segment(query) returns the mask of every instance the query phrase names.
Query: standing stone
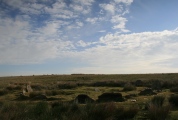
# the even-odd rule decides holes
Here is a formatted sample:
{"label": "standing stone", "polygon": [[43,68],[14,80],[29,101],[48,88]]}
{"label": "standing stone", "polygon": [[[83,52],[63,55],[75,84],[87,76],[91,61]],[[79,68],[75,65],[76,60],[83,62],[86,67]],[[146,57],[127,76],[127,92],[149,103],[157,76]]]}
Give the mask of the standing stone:
{"label": "standing stone", "polygon": [[124,100],[124,98],[123,98],[121,93],[103,93],[102,95],[98,96],[98,98],[97,102],[123,102]]}
{"label": "standing stone", "polygon": [[30,85],[27,85],[27,92],[30,92],[28,93],[33,92],[33,90]]}
{"label": "standing stone", "polygon": [[74,102],[75,103],[80,104],[93,103],[95,101],[87,95],[83,94],[78,95],[75,99]]}
{"label": "standing stone", "polygon": [[95,88],[95,92],[99,92],[100,90],[97,88]]}
{"label": "standing stone", "polygon": [[24,94],[22,95],[25,95],[26,91],[24,88],[22,93]]}

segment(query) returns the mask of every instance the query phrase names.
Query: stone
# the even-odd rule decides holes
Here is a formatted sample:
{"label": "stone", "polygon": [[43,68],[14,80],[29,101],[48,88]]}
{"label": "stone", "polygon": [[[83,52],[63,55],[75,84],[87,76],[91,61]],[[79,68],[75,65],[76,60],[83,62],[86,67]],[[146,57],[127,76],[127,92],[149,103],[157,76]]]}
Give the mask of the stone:
{"label": "stone", "polygon": [[99,88],[95,88],[95,92],[99,92],[100,91]]}
{"label": "stone", "polygon": [[23,94],[24,95],[25,95],[27,91],[26,91],[24,88],[22,92]]}
{"label": "stone", "polygon": [[156,92],[162,91],[161,81],[157,80],[154,80],[152,83],[151,89],[152,87],[152,89],[158,91]]}
{"label": "stone", "polygon": [[136,80],[134,84],[135,84],[135,86],[139,87],[143,86],[143,81],[141,80]]}
{"label": "stone", "polygon": [[139,95],[156,95],[155,91],[154,93],[153,90],[150,88],[148,88],[144,90],[139,93]]}
{"label": "stone", "polygon": [[81,94],[77,96],[74,101],[75,103],[80,104],[93,103],[95,101],[87,95],[83,94]]}
{"label": "stone", "polygon": [[22,93],[20,93],[19,97],[15,100],[29,100],[29,97],[25,95]]}
{"label": "stone", "polygon": [[28,93],[33,92],[33,88],[32,90],[31,85],[28,84],[26,87]]}
{"label": "stone", "polygon": [[97,102],[123,102],[124,100],[124,98],[123,98],[121,93],[103,93],[102,95],[98,96],[98,98]]}
{"label": "stone", "polygon": [[47,100],[47,99],[46,95],[40,94],[42,95],[38,95],[31,99],[34,100]]}
{"label": "stone", "polygon": [[130,95],[126,95],[125,98],[128,99],[135,97],[137,97],[137,94],[128,94]]}
{"label": "stone", "polygon": [[136,102],[136,99],[132,99],[129,101],[133,102]]}

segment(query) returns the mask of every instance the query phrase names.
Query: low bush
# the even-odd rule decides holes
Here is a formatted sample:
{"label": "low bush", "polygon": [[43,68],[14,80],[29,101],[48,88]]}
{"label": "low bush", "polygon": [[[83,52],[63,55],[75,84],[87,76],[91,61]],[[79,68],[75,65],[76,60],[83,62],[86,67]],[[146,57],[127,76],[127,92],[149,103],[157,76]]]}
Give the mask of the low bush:
{"label": "low bush", "polygon": [[28,114],[30,113],[26,112],[29,110],[27,105],[23,103],[3,103],[0,110],[0,119],[3,120],[13,120],[11,119],[16,120],[23,120],[28,119]]}
{"label": "low bush", "polygon": [[125,83],[124,81],[115,81],[117,82],[113,81],[100,81],[98,82],[89,83],[91,84],[88,86],[101,87],[123,87]]}
{"label": "low bush", "polygon": [[147,117],[151,120],[166,120],[168,117],[170,113],[170,105],[164,106],[159,107],[153,104],[150,104],[148,109],[148,113]]}
{"label": "low bush", "polygon": [[151,120],[163,120],[167,119],[170,113],[170,105],[163,106],[165,98],[164,96],[154,96],[151,100],[150,104],[148,106],[148,113],[147,117]]}
{"label": "low bush", "polygon": [[8,91],[5,89],[1,89],[0,92],[0,96],[2,96],[8,94]]}
{"label": "low bush", "polygon": [[58,86],[59,89],[72,89],[77,87],[78,85],[75,83],[59,83]]}
{"label": "low bush", "polygon": [[123,91],[131,91],[136,90],[136,87],[133,85],[129,83],[130,84],[126,84],[123,89]]}
{"label": "low bush", "polygon": [[134,107],[128,108],[119,107],[114,103],[95,104],[91,104],[81,105],[70,103],[64,103],[56,102],[49,105],[49,103],[45,102],[38,102],[33,104],[27,103],[11,103],[3,104],[0,108],[0,119],[3,120],[28,120],[32,119],[37,120],[83,120],[120,120],[133,119],[138,112],[138,109]]}
{"label": "low bush", "polygon": [[116,112],[116,108],[117,109],[115,104],[113,103],[107,103],[103,104],[89,104],[85,107],[85,111],[87,112],[86,120],[88,116],[88,120],[96,120],[103,119],[101,120],[112,118],[114,117],[114,113]]}
{"label": "low bush", "polygon": [[36,91],[40,91],[46,88],[46,87],[40,84],[33,84],[32,83],[31,88]]}
{"label": "low bush", "polygon": [[169,103],[177,107],[178,107],[178,95],[171,95],[169,98]]}
{"label": "low bush", "polygon": [[164,102],[165,98],[164,96],[154,96],[151,100],[151,104],[152,104],[158,107],[162,107]]}
{"label": "low bush", "polygon": [[32,91],[34,92],[30,92],[29,97],[32,98],[33,98],[40,95],[44,94],[44,92],[38,91]]}
{"label": "low bush", "polygon": [[22,86],[18,85],[10,85],[5,88],[10,91],[15,90],[22,90]]}
{"label": "low bush", "polygon": [[56,90],[47,90],[49,91],[45,91],[45,94],[48,96],[54,96],[60,94],[60,92]]}
{"label": "low bush", "polygon": [[120,119],[124,120],[128,120],[132,119],[136,116],[139,111],[140,110],[136,107],[125,108],[121,107],[122,108],[118,108],[115,113],[115,119],[113,120],[122,120]]}
{"label": "low bush", "polygon": [[49,113],[50,110],[47,102],[40,102],[38,103],[37,103],[34,107],[33,111],[34,115],[39,117],[44,115],[48,113]]}
{"label": "low bush", "polygon": [[172,92],[178,92],[178,87],[173,87],[169,90]]}
{"label": "low bush", "polygon": [[163,83],[162,84],[162,88],[167,89],[172,88],[170,87],[175,87],[177,85],[177,81],[162,81]]}

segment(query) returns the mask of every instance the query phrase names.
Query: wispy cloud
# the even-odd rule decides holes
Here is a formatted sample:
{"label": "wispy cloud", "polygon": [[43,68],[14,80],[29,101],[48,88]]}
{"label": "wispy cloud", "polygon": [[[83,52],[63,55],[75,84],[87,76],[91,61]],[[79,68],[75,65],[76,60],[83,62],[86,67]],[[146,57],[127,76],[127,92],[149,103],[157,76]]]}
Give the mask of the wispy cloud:
{"label": "wispy cloud", "polygon": [[[59,51],[64,51],[70,49],[72,46],[70,41],[63,41],[58,38],[60,36],[56,36],[58,29],[57,30],[58,24],[53,23],[41,28],[36,30],[37,31],[31,31],[31,27],[28,22],[22,21],[17,19],[13,20],[6,18],[7,19],[2,19],[1,18],[0,23],[5,23],[4,25],[0,24],[0,29],[1,41],[0,50],[1,50],[0,54],[1,58],[0,60],[0,64],[20,64],[37,63],[42,62],[47,59],[55,58],[60,55]],[[51,36],[55,35],[54,38]]]}
{"label": "wispy cloud", "polygon": [[115,6],[112,4],[100,4],[100,7],[106,11],[110,13],[109,14],[111,13],[113,16],[115,13]]}
{"label": "wispy cloud", "polygon": [[[106,35],[105,37],[101,37],[100,40],[100,44],[99,44],[95,47],[87,49],[84,51],[76,53],[76,57],[85,59],[82,61],[85,61],[90,65],[83,68],[79,68],[74,70],[83,70],[84,72],[95,73],[130,73],[143,73],[147,72],[148,73],[152,70],[151,72],[164,72],[168,70],[173,71],[177,70],[177,68],[172,69],[172,66],[177,66],[177,62],[178,56],[176,52],[178,49],[178,43],[176,40],[178,37],[178,32],[173,30],[174,31],[170,31],[164,30],[166,31],[155,32],[151,32],[135,33],[123,35],[111,34]],[[95,71],[90,71],[93,70]]]}
{"label": "wispy cloud", "polygon": [[134,1],[132,0],[113,0],[117,3],[124,3],[128,5],[129,5]]}
{"label": "wispy cloud", "polygon": [[113,29],[119,29],[123,32],[129,32],[129,30],[127,30],[125,26],[127,21],[127,19],[123,17],[120,16],[120,15],[116,15],[112,17],[111,22],[115,24],[115,26],[113,26]]}
{"label": "wispy cloud", "polygon": [[1,0],[0,11],[0,34],[1,38],[0,51],[0,65],[9,64],[17,65],[22,64],[38,64],[43,63],[49,60],[55,60],[57,61],[61,59],[70,60],[74,61],[76,63],[84,63],[86,66],[73,69],[74,72],[82,71],[88,73],[124,73],[149,72],[150,70],[153,72],[163,72],[167,70],[174,71],[178,69],[171,66],[178,66],[177,62],[178,58],[176,51],[178,51],[178,34],[177,30],[166,30],[154,32],[148,32],[132,33],[127,27],[129,10],[129,6],[132,4],[133,0],[117,0],[105,1],[83,0],[65,1],[67,0],[43,0],[39,1],[35,0]]}

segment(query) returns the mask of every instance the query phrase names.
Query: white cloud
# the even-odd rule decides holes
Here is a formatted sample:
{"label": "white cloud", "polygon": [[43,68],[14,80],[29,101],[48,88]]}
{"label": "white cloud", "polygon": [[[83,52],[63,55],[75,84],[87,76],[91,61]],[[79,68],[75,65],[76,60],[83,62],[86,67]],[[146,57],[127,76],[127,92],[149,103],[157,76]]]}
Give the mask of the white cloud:
{"label": "white cloud", "polygon": [[100,7],[106,11],[112,14],[113,16],[115,13],[115,6],[111,4],[100,4]]}
{"label": "white cloud", "polygon": [[75,5],[71,4],[70,7],[73,8],[74,11],[82,12],[84,10],[83,6],[79,5]]}
{"label": "white cloud", "polygon": [[76,22],[77,26],[82,27],[84,24],[81,22]]}
{"label": "white cloud", "polygon": [[50,23],[49,23],[45,26],[39,29],[38,28],[38,32],[39,32],[45,36],[48,35],[53,36],[57,34],[58,34],[58,29],[61,27],[59,23],[52,22]]}
{"label": "white cloud", "polygon": [[85,47],[89,45],[82,40],[81,40],[77,42],[77,46]]}
{"label": "white cloud", "polygon": [[4,0],[2,1],[8,4],[8,5],[14,7],[14,8],[18,8],[23,5],[23,0]]}
{"label": "white cloud", "polygon": [[91,6],[94,1],[95,0],[76,0],[72,2],[77,3],[79,3],[83,5],[90,6]]}
{"label": "white cloud", "polygon": [[70,41],[63,41],[59,39],[59,36],[55,36],[58,31],[57,29],[58,25],[57,23],[51,23],[47,24],[47,26],[37,30],[33,32],[29,23],[28,22],[17,19],[13,20],[6,18],[0,20],[0,34],[1,38],[0,51],[1,60],[0,58],[0,64],[19,64],[40,63],[48,59],[53,59],[60,56],[64,51],[68,51],[69,49],[74,47]]}
{"label": "white cloud", "polygon": [[128,5],[129,5],[134,1],[132,0],[113,0],[117,3],[124,3]]}
{"label": "white cloud", "polygon": [[[178,49],[178,32],[176,31],[170,31],[164,30],[166,31],[156,32],[149,32],[137,33],[121,35],[113,34],[109,34],[105,36],[100,38],[100,43],[99,43],[94,47],[86,49],[84,51],[72,53],[71,54],[77,58],[81,58],[77,61],[81,61],[84,62],[89,65],[89,66],[77,68],[72,71],[81,71],[85,73],[149,73],[150,71],[154,73],[155,72],[173,72],[177,71],[178,65],[177,63],[178,57],[177,53]],[[177,66],[177,67],[172,68],[173,66]]]}
{"label": "white cloud", "polygon": [[87,14],[91,12],[91,7],[94,1],[95,0],[76,0],[71,2],[73,2],[73,4],[70,4],[70,6],[73,10],[79,14],[83,13],[81,14]]}
{"label": "white cloud", "polygon": [[87,18],[86,21],[91,23],[92,24],[96,23],[98,20],[98,18],[94,17],[96,18]]}
{"label": "white cloud", "polygon": [[[132,1],[128,0],[116,0],[114,3],[113,1],[107,4],[102,4],[98,5],[103,9],[100,10],[104,10],[106,12],[105,17],[105,19],[106,21],[110,21],[113,25],[112,27],[113,29],[117,29],[117,32],[123,33],[130,32],[127,28],[126,30],[126,25],[127,19],[124,15],[129,13],[129,7],[128,7]],[[92,23],[96,22],[94,20],[96,19],[93,19],[94,22]],[[120,3],[125,3],[123,4],[118,4]]]}
{"label": "white cloud", "polygon": [[101,30],[97,32],[103,33],[107,31],[105,30]]}
{"label": "white cloud", "polygon": [[126,18],[120,16],[120,15],[116,15],[112,17],[111,22],[115,24],[113,27],[113,29],[119,29],[123,32],[128,32],[130,31],[125,28],[125,27],[127,20]]}
{"label": "white cloud", "polygon": [[4,0],[2,1],[11,7],[11,8],[20,10],[20,12],[24,14],[29,14],[27,15],[31,14],[35,15],[33,14],[39,14],[43,12],[43,8],[46,6],[44,4],[40,4],[36,3],[38,1],[34,0],[25,0],[27,1],[21,0]]}
{"label": "white cloud", "polygon": [[[83,40],[74,43],[74,42],[67,40],[63,42],[61,35],[61,28],[66,27],[77,28],[84,27],[84,23],[79,20],[74,21],[73,24],[70,22],[65,22],[61,20],[52,20],[44,23],[45,25],[34,30],[34,28],[30,25],[29,21],[24,20],[18,16],[14,20],[7,18],[0,19],[0,37],[1,35],[0,54],[1,58],[0,60],[0,64],[18,64],[41,63],[49,59],[63,58],[67,58],[81,62],[89,66],[77,68],[72,71],[80,71],[88,73],[108,73],[135,73],[146,72],[150,71],[154,72],[175,71],[178,67],[177,63],[178,57],[177,53],[178,49],[178,30],[168,31],[168,30],[157,32],[147,32],[127,34],[108,34],[100,38],[99,41],[91,42],[92,41],[87,42]],[[113,15],[111,21],[114,25],[120,25],[121,23],[125,23],[127,19],[120,15]],[[94,19],[90,18],[87,22],[91,22],[96,19],[93,23],[98,21],[99,17]],[[118,28],[125,31],[125,24]],[[104,30],[99,32],[105,32]],[[79,48],[84,47],[81,49]]]}
{"label": "white cloud", "polygon": [[45,12],[51,15],[51,17],[56,18],[54,19],[59,18],[68,19],[73,18],[78,16],[73,14],[75,13],[74,12],[68,9],[67,5],[63,2],[61,1],[62,2],[57,2],[52,5],[52,9],[50,6],[44,8]]}

